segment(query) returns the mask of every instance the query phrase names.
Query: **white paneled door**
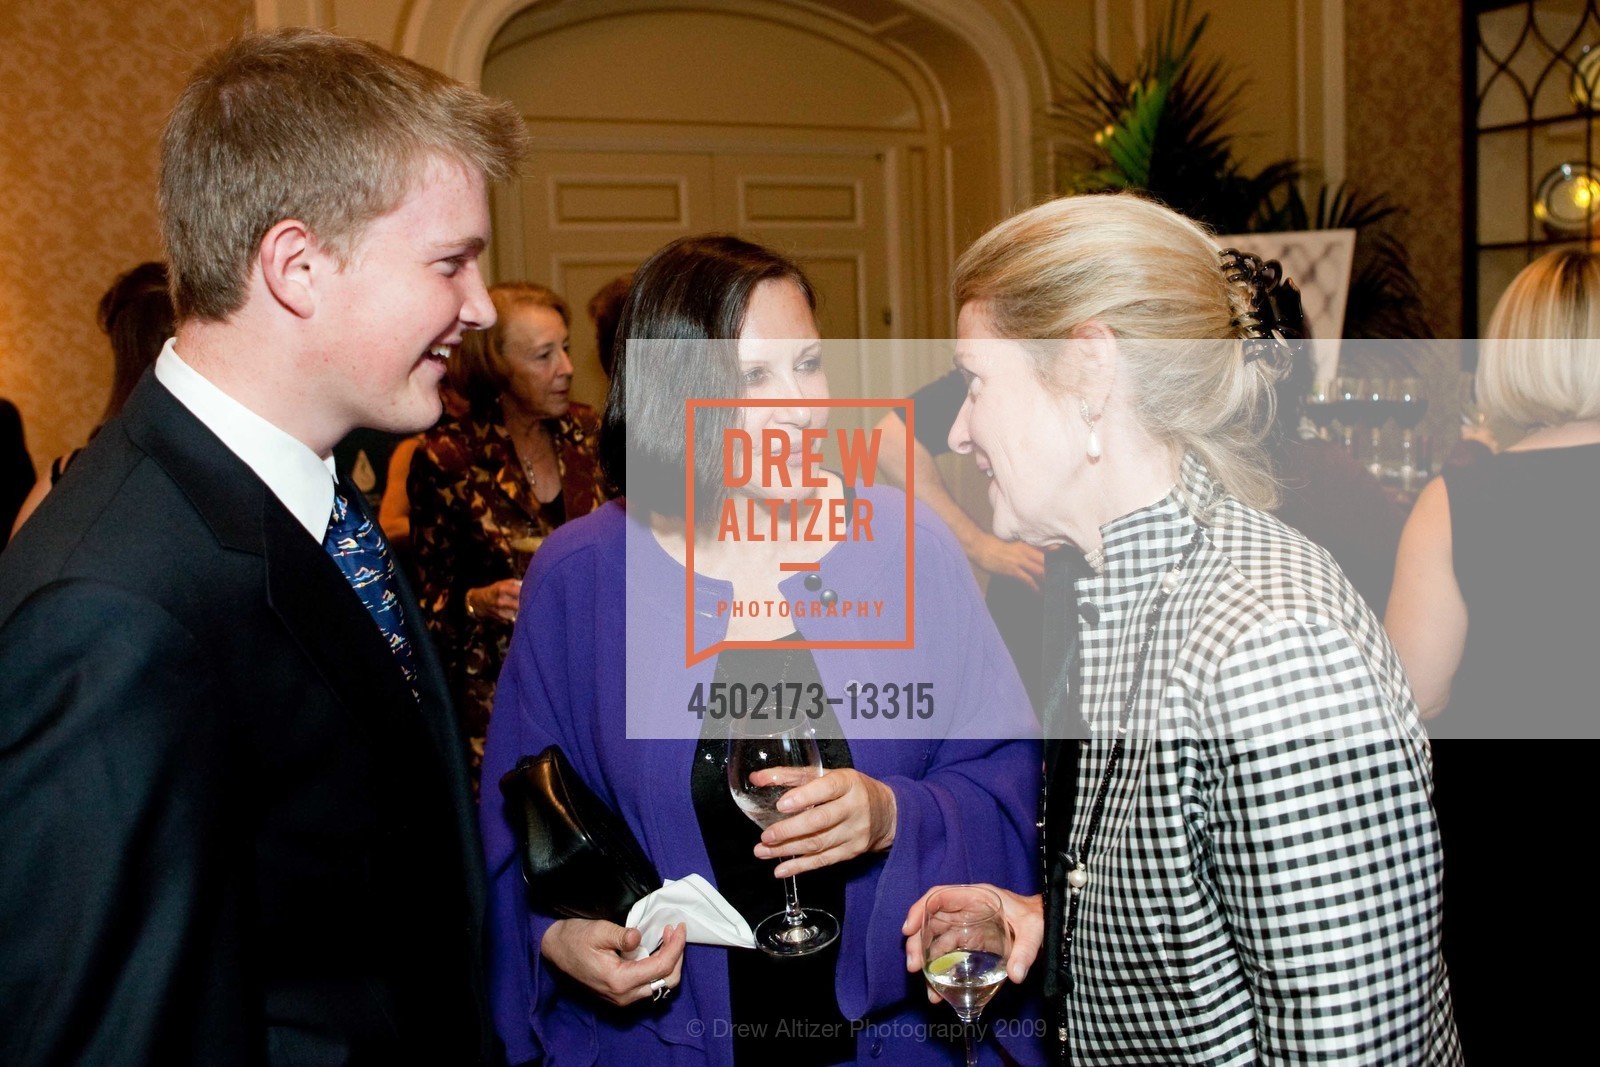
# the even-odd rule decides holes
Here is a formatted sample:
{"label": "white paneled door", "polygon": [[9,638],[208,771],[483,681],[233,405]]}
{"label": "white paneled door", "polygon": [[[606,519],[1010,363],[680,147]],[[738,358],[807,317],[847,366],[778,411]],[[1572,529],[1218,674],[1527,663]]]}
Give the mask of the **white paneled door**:
{"label": "white paneled door", "polygon": [[[799,261],[812,279],[819,296],[818,320],[825,337],[844,339],[893,337],[896,301],[890,265],[886,164],[881,154],[811,152],[779,153],[543,150],[533,153],[518,194],[497,200],[501,239],[520,232],[521,248],[501,248],[496,255],[501,279],[518,273],[562,292],[573,308],[574,399],[600,407],[606,387],[585,308],[590,297],[611,278],[628,271],[670,239],[693,233],[728,232],[771,247]],[[835,396],[865,395],[883,388],[849,346],[831,346],[828,371]]]}

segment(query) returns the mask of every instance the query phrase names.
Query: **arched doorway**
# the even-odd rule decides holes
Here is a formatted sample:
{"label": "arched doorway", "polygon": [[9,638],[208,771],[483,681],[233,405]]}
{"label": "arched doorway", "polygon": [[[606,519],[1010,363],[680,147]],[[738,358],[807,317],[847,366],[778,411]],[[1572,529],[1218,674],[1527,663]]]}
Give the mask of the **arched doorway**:
{"label": "arched doorway", "polygon": [[[951,128],[957,135],[980,126],[989,126],[997,148],[986,165],[995,172],[1005,212],[1031,203],[1046,154],[1037,128],[1049,125],[1047,114],[1055,94],[1049,58],[1034,26],[1016,0],[779,0],[781,5],[807,11],[874,38],[926,67],[930,75],[951,90]],[[564,6],[573,0],[368,0],[359,24],[348,27],[476,86],[493,42],[509,21],[531,8]],[[259,25],[325,24],[321,0],[257,0]]]}
{"label": "arched doorway", "polygon": [[[823,335],[835,338],[913,336],[942,332],[945,319],[939,283],[949,256],[947,143],[949,100],[925,69],[868,35],[788,4],[755,0],[687,6],[669,1],[572,0],[537,5],[512,18],[494,38],[484,63],[483,88],[518,103],[536,143],[523,182],[496,195],[495,273],[544,280],[577,305],[672,237],[698,232],[732,232],[782,250],[802,263],[818,288]],[[829,373],[841,393],[861,395],[895,388],[894,369],[834,361]],[[574,331],[575,396],[602,386],[587,329]]]}

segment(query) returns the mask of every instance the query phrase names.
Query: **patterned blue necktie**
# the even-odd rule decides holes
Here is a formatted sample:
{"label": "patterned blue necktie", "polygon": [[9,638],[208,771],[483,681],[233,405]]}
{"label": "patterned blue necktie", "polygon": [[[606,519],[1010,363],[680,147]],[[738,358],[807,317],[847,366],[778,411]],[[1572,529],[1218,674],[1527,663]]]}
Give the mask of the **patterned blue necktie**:
{"label": "patterned blue necktie", "polygon": [[336,487],[335,501],[323,545],[375,621],[396,658],[414,696],[419,696],[413,652],[398,594],[394,562],[379,528],[359,510],[352,507],[340,488]]}

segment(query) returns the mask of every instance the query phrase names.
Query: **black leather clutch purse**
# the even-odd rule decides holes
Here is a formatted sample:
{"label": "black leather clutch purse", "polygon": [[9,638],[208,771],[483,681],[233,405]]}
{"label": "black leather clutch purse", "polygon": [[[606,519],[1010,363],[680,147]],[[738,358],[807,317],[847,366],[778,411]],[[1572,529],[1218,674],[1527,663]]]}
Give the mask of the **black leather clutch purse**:
{"label": "black leather clutch purse", "polygon": [[539,910],[574,918],[603,919],[622,924],[633,903],[662,886],[662,879],[635,840],[626,824],[585,785],[558,746],[552,745],[536,755],[526,756],[498,782],[508,818],[519,840],[521,864],[531,903]]}

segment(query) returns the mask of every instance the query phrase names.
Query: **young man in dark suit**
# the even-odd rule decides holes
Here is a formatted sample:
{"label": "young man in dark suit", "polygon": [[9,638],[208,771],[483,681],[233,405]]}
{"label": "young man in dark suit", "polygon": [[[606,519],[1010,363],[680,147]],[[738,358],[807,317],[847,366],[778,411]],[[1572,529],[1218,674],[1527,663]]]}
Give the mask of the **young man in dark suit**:
{"label": "young man in dark suit", "polygon": [[201,64],[164,133],[160,194],[178,330],[153,369],[0,560],[0,1063],[179,1065],[487,1064],[499,1058],[481,993],[482,870],[461,744],[442,675],[414,603],[353,487],[334,482],[332,446],[356,426],[415,433],[439,416],[438,380],[463,331],[490,326],[495,316],[476,263],[490,232],[485,182],[510,176],[526,138],[517,112],[424,68],[364,43],[305,30],[247,35]]}

